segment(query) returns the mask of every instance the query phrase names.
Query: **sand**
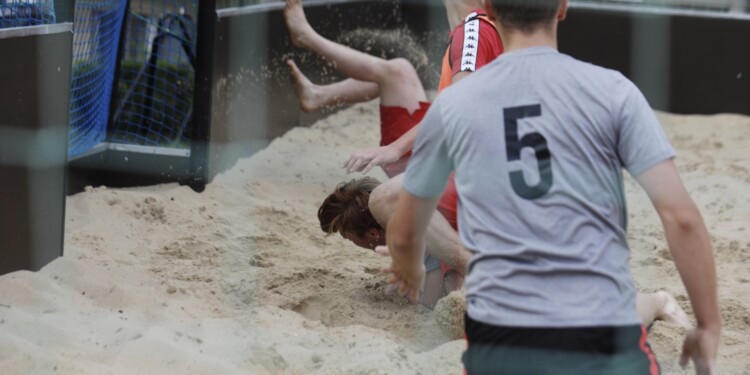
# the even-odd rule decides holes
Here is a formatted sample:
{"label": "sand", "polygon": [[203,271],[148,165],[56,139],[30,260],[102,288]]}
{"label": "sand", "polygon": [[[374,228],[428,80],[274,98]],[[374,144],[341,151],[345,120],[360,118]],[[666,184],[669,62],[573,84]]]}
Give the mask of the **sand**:
{"label": "sand", "polygon": [[[309,128],[296,128],[251,158],[240,160],[234,168],[218,176],[202,195],[175,184],[124,190],[97,187],[67,199],[65,255],[37,273],[23,271],[0,276],[0,373],[13,374],[458,374],[465,343],[437,323],[450,321],[454,301],[436,313],[384,294],[385,278],[378,271],[388,260],[353,246],[339,236],[325,237],[319,228],[316,215],[318,205],[337,183],[348,178],[338,166],[351,151],[377,143],[377,103],[367,103],[339,112]],[[725,321],[719,365],[721,374],[750,374],[750,198],[749,117],[736,116],[678,116],[659,114],[679,154],[678,161],[686,183],[702,211],[712,234],[718,263],[722,311]],[[627,179],[633,271],[641,291],[669,290],[689,309],[686,294],[668,254],[658,219],[643,193]],[[666,374],[690,374],[675,367],[684,330],[657,322],[650,339]]]}

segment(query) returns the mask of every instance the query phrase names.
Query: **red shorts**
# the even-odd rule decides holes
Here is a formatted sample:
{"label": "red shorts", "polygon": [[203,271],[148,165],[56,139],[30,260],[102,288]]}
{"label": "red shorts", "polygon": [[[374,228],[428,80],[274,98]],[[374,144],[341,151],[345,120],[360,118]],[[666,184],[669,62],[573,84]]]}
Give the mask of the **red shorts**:
{"label": "red shorts", "polygon": [[[419,123],[429,109],[430,103],[420,102],[420,108],[410,115],[404,107],[392,107],[380,106],[381,128],[381,140],[380,145],[384,146],[392,143]],[[453,229],[457,230],[457,202],[458,198],[453,174],[452,173],[442,195],[437,209],[447,220]],[[391,178],[405,171],[411,153],[408,153],[399,160],[384,167],[386,174]]]}
{"label": "red shorts", "polygon": [[455,182],[455,176],[452,172],[439,201],[437,209],[445,218],[454,230],[458,231],[457,214],[457,205],[458,197]]}
{"label": "red shorts", "polygon": [[[381,128],[381,140],[380,145],[385,146],[395,141],[419,123],[429,109],[430,103],[420,102],[420,108],[410,115],[404,107],[392,107],[380,106]],[[458,198],[453,173],[450,178],[442,195],[438,204],[438,210],[447,220],[454,230],[458,230],[457,221],[457,202]],[[391,178],[405,171],[411,152],[395,162],[387,165],[383,167],[386,174]],[[444,273],[448,272],[451,268],[446,264],[441,261],[441,267]]]}
{"label": "red shorts", "polygon": [[380,145],[383,146],[391,144],[420,122],[430,107],[430,103],[424,102],[420,102],[420,107],[410,115],[407,108],[390,106],[380,106],[381,132],[381,140]]}
{"label": "red shorts", "polygon": [[[449,223],[454,230],[458,231],[457,214],[457,205],[458,197],[455,182],[455,177],[454,173],[451,173],[449,180],[440,198],[437,209]],[[452,268],[447,264],[441,261],[441,268],[444,274],[448,273]]]}
{"label": "red shorts", "polygon": [[[420,102],[420,108],[410,114],[406,108],[390,106],[380,106],[381,130],[381,137],[380,146],[385,146],[391,144],[418,124],[423,118],[430,106],[430,103]],[[386,174],[390,178],[402,173],[405,171],[411,151],[395,162],[384,166],[383,168]]]}

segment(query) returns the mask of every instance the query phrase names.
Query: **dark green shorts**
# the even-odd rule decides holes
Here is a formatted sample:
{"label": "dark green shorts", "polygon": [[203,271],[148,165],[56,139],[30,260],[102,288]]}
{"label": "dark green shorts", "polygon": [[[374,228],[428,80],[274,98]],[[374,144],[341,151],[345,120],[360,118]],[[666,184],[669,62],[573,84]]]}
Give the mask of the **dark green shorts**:
{"label": "dark green shorts", "polygon": [[463,362],[467,375],[491,374],[496,375],[660,375],[659,366],[646,340],[646,330],[642,325],[626,326],[565,328],[545,328],[503,327],[486,324],[473,320],[467,314],[465,320],[468,345],[467,351],[463,355]]}

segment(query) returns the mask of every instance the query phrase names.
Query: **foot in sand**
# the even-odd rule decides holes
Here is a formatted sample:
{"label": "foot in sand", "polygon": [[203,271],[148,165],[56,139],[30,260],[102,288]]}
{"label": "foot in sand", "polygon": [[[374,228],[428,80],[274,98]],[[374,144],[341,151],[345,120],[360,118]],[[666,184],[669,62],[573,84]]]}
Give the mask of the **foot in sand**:
{"label": "foot in sand", "polygon": [[284,11],[285,20],[293,43],[296,46],[302,48],[308,48],[311,37],[316,34],[306,19],[302,5],[301,0],[286,0],[286,5]]}
{"label": "foot in sand", "polygon": [[300,101],[300,106],[304,112],[311,112],[321,108],[320,96],[317,92],[317,86],[310,81],[299,69],[293,60],[287,60],[287,64],[290,70],[290,74],[293,84],[294,89]]}
{"label": "foot in sand", "polygon": [[692,326],[687,315],[673,296],[669,293],[665,291],[656,292],[660,305],[658,310],[657,319],[683,327],[688,328]]}

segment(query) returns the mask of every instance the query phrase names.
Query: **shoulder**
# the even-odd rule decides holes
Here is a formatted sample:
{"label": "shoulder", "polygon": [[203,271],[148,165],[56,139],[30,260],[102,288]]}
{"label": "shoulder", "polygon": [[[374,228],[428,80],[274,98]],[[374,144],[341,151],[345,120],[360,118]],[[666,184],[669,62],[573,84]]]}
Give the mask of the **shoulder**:
{"label": "shoulder", "polygon": [[483,16],[475,12],[467,17],[464,23],[456,27],[451,35],[451,61],[454,74],[460,71],[466,71],[473,72],[490,62],[503,52],[502,43],[497,32],[491,22]]}
{"label": "shoulder", "polygon": [[488,21],[482,20],[478,31],[479,39],[479,48],[489,55],[493,58],[499,56],[503,51],[503,43],[495,27]]}
{"label": "shoulder", "polygon": [[485,14],[478,10],[467,15],[462,23],[458,25],[451,31],[450,36],[453,41],[464,41],[465,38],[479,36],[479,35],[488,37],[488,39],[495,39],[500,40],[499,35],[492,22]]}
{"label": "shoulder", "polygon": [[615,97],[629,93],[637,89],[636,85],[629,79],[619,71],[576,59],[568,55],[560,53],[558,58],[562,60],[558,62],[565,65],[565,70],[575,77],[588,84],[596,86],[601,90],[607,92],[607,96]]}
{"label": "shoulder", "polygon": [[577,71],[592,75],[605,80],[604,82],[621,85],[622,84],[626,84],[630,82],[622,73],[616,70],[608,68],[588,62],[577,59],[563,53],[559,53],[560,58],[564,60],[566,64],[572,65]]}
{"label": "shoulder", "polygon": [[642,93],[635,83],[619,71],[574,59],[571,57],[566,57],[572,60],[575,65],[571,70],[571,73],[580,78],[585,85],[606,100],[610,113],[614,118],[619,119],[626,115],[642,101],[645,100]]}

